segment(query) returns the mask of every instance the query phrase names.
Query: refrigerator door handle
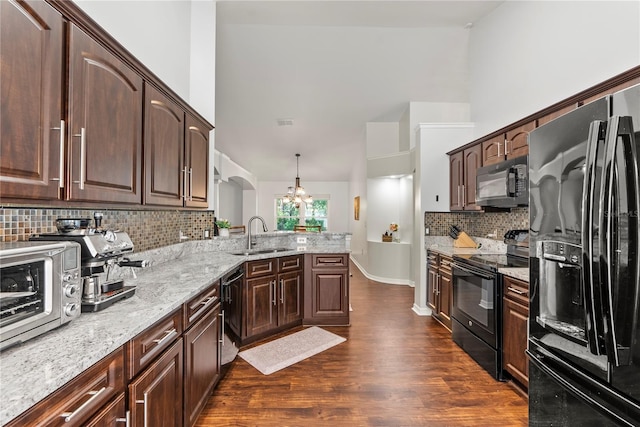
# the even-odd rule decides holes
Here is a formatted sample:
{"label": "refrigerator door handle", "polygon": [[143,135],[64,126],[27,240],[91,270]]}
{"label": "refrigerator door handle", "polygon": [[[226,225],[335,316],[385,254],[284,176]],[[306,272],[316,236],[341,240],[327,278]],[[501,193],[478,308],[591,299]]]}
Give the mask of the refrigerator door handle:
{"label": "refrigerator door handle", "polygon": [[[600,205],[600,254],[604,261],[602,268],[603,298],[603,315],[607,332],[605,336],[608,359],[614,366],[623,366],[632,364],[632,349],[637,329],[640,292],[640,255],[638,251],[638,216],[640,212],[638,155],[634,135],[632,118],[628,116],[613,116],[609,121],[607,132],[602,183],[602,197]],[[636,255],[634,260],[629,259],[627,267],[628,277],[620,281],[615,267],[619,265],[618,257],[622,254],[622,248],[618,247],[617,237],[622,231],[618,229],[618,223],[623,220],[627,223],[629,239],[627,253]],[[618,212],[615,198],[627,197],[627,211]],[[629,186],[626,192],[617,191],[619,183]],[[624,304],[613,306],[619,300],[623,300]],[[618,167],[619,161],[623,161],[622,170]]]}
{"label": "refrigerator door handle", "polygon": [[[601,337],[603,329],[602,314],[598,304],[600,300],[599,291],[596,287],[600,284],[598,263],[594,258],[594,229],[595,223],[594,212],[596,212],[598,198],[596,196],[596,177],[599,153],[601,155],[605,140],[606,128],[606,123],[602,121],[593,121],[590,125],[585,166],[585,173],[583,185],[582,222],[582,250],[583,264],[582,284],[585,301],[585,316],[587,320],[585,329],[589,350],[592,354],[601,355],[605,347]],[[594,275],[598,279],[594,281]]]}

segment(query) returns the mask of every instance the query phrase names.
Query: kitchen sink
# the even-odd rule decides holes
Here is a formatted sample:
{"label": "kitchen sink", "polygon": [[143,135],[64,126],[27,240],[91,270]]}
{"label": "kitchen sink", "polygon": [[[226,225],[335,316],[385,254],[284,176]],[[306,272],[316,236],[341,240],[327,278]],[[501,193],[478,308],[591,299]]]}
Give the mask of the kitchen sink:
{"label": "kitchen sink", "polygon": [[249,249],[243,251],[233,252],[231,253],[232,255],[243,256],[274,253],[289,251],[293,250],[294,249],[284,248],[271,248],[267,249],[253,249],[249,250]]}

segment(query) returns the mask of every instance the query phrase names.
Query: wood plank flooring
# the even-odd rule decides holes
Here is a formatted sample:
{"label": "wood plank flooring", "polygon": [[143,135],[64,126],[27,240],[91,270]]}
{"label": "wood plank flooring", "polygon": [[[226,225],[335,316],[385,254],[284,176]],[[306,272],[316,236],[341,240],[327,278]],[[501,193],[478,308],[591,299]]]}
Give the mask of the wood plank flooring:
{"label": "wood plank flooring", "polygon": [[414,289],[406,286],[390,285],[367,280],[356,267],[351,266],[351,327],[324,327],[329,331],[345,337],[347,341],[295,365],[265,376],[239,357],[231,363],[225,376],[214,391],[196,426],[484,426],[526,426],[528,421],[527,400],[506,383],[496,381],[451,340],[449,332],[430,317],[418,316],[411,310],[414,298]]}

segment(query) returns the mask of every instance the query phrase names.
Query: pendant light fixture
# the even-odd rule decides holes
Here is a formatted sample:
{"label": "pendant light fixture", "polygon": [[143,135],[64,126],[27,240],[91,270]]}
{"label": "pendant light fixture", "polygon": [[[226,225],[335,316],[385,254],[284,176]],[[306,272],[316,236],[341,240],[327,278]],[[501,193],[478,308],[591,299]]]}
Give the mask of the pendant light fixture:
{"label": "pendant light fixture", "polygon": [[283,203],[295,203],[295,207],[299,207],[302,202],[308,204],[313,202],[313,199],[311,195],[307,195],[304,188],[300,185],[299,170],[299,160],[300,154],[296,153],[296,171],[295,186],[288,187],[287,193],[283,198]]}

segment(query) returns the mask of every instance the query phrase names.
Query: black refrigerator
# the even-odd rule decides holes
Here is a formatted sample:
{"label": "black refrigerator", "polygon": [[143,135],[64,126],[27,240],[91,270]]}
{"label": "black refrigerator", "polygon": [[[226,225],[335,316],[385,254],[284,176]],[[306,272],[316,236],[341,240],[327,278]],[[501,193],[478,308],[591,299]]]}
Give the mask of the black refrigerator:
{"label": "black refrigerator", "polygon": [[640,426],[640,268],[639,230],[640,198],[638,156],[640,149],[640,84],[583,106],[532,131],[529,137],[530,231],[530,305],[528,355],[529,359],[529,425],[534,426]]}

